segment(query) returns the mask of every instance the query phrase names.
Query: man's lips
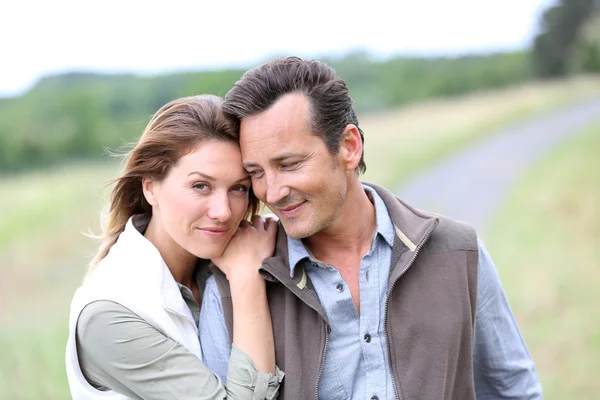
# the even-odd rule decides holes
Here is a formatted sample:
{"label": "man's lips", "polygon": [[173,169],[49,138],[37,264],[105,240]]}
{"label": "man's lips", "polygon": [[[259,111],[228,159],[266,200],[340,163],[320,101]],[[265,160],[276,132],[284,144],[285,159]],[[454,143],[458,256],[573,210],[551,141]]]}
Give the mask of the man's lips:
{"label": "man's lips", "polygon": [[294,205],[283,208],[279,208],[278,210],[283,216],[288,217],[292,216],[298,212],[306,202],[307,201],[303,201]]}

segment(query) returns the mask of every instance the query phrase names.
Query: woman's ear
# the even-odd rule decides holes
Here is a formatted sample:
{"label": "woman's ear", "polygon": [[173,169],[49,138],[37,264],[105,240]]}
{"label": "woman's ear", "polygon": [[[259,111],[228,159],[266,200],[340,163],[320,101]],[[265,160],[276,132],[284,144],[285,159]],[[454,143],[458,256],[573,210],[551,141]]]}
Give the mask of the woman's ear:
{"label": "woman's ear", "polygon": [[159,183],[149,178],[144,177],[142,180],[142,187],[144,196],[149,204],[152,206],[157,206],[157,192],[159,188]]}

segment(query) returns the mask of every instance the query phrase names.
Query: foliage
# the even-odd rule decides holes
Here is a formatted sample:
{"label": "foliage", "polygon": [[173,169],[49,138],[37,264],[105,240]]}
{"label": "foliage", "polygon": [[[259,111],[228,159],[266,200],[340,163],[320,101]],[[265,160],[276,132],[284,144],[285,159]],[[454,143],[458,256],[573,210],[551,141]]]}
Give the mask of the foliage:
{"label": "foliage", "polygon": [[535,37],[533,57],[536,73],[542,77],[560,77],[574,71],[574,61],[576,57],[576,49],[581,38],[581,30],[593,14],[594,10],[600,8],[599,2],[595,0],[560,0],[556,5],[549,8],[543,13],[540,26],[541,32]]}
{"label": "foliage", "polygon": [[597,73],[600,72],[600,8],[586,23],[582,28],[580,35],[579,40],[575,49],[575,71],[593,72]]}
{"label": "foliage", "polygon": [[[117,149],[124,143],[134,140],[140,135],[151,114],[168,101],[179,97],[203,93],[211,93],[223,96],[244,71],[240,69],[192,72],[145,78],[129,75],[100,75],[88,73],[72,73],[43,78],[32,90],[20,97],[0,100],[0,172],[48,165],[68,159],[94,158],[102,155],[106,148]],[[376,61],[361,53],[355,53],[342,58],[327,60],[347,83],[359,111],[381,110],[411,101],[435,97],[456,95],[475,90],[504,86],[529,79],[531,75],[527,53],[497,54],[434,59],[402,57]]]}

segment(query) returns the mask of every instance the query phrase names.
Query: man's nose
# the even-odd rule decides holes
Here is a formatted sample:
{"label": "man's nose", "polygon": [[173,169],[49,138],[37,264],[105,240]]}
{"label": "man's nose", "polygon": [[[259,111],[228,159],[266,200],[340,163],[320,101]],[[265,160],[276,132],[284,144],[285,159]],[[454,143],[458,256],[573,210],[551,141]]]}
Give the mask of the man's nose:
{"label": "man's nose", "polygon": [[286,185],[279,174],[266,175],[266,181],[265,202],[269,204],[275,204],[283,199],[290,194],[289,186]]}

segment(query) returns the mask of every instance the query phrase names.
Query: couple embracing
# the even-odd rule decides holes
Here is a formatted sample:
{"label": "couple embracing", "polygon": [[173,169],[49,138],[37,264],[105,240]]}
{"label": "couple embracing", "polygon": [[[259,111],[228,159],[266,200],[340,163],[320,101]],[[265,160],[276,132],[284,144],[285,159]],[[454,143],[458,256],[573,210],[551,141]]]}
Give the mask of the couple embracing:
{"label": "couple embracing", "polygon": [[[66,365],[73,399],[457,399],[541,399],[541,388],[533,362],[520,333],[492,261],[472,226],[413,208],[385,188],[359,180],[366,167],[363,150],[364,139],[347,86],[327,64],[291,57],[271,61],[246,72],[222,100],[216,96],[204,95],[175,100],[159,109],[126,159],[123,172],[114,182],[104,241],[72,303]],[[259,202],[263,202],[278,218],[259,217]]]}

